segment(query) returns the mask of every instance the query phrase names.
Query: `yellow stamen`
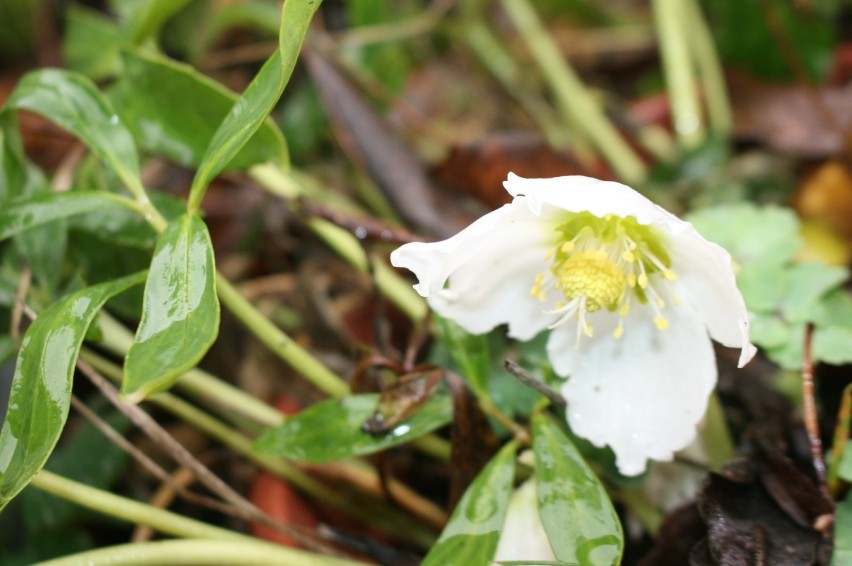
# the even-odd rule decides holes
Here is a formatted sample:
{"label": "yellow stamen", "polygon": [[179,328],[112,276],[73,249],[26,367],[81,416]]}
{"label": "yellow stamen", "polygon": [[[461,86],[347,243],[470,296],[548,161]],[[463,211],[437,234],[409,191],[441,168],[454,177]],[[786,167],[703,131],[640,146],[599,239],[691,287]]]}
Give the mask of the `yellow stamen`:
{"label": "yellow stamen", "polygon": [[659,315],[658,316],[654,318],[654,323],[658,330],[664,330],[668,328],[668,320],[663,317]]}

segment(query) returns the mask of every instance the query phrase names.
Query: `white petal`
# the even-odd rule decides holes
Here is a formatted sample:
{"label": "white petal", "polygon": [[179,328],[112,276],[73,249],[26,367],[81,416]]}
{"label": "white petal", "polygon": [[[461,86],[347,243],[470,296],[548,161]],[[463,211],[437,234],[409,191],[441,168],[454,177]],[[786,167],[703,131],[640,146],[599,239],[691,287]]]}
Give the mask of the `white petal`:
{"label": "white petal", "polygon": [[630,187],[616,182],[600,180],[582,176],[569,176],[541,179],[525,179],[509,172],[508,180],[504,182],[504,187],[512,196],[525,195],[530,209],[536,214],[540,213],[544,204],[574,212],[588,211],[600,218],[610,213],[622,217],[633,216],[642,224],[659,224],[666,225],[672,222],[684,223]]}
{"label": "white petal", "polygon": [[595,335],[576,346],[576,336],[568,324],[554,329],[547,346],[549,356],[557,373],[571,375],[561,390],[568,404],[567,417],[573,431],[598,446],[609,445],[615,453],[619,470],[626,475],[637,475],[645,470],[648,459],[670,461],[674,452],[687,446],[694,438],[696,425],[704,414],[708,397],[715,384],[717,371],[712,344],[697,313],[684,305],[666,311],[670,327],[663,331],[657,330],[652,321],[653,311],[646,306],[635,309],[625,322],[625,332],[620,340],[612,339],[611,332],[617,322],[617,316],[611,313],[597,313],[594,319]]}
{"label": "white petal", "polygon": [[552,550],[538,512],[534,479],[530,479],[520,486],[512,495],[509,502],[506,516],[494,560],[499,561],[553,561],[557,560]]}
{"label": "white petal", "polygon": [[391,253],[391,264],[412,270],[420,281],[414,288],[423,296],[428,297],[430,306],[441,315],[454,320],[469,332],[477,334],[489,331],[500,324],[508,323],[510,336],[523,340],[529,339],[553,322],[556,318],[543,312],[552,308],[529,296],[537,275],[550,269],[545,257],[548,246],[553,246],[554,234],[550,229],[551,223],[530,211],[521,197],[512,203],[484,216],[450,239],[441,242],[407,244]]}
{"label": "white petal", "polygon": [[737,287],[730,256],[723,248],[706,240],[687,222],[686,227],[678,236],[671,239],[670,253],[672,260],[672,268],[676,273],[683,300],[691,305],[699,314],[713,339],[728,347],[742,349],[738,366],[743,367],[756,353],[756,348],[749,342],[749,316],[742,296]]}

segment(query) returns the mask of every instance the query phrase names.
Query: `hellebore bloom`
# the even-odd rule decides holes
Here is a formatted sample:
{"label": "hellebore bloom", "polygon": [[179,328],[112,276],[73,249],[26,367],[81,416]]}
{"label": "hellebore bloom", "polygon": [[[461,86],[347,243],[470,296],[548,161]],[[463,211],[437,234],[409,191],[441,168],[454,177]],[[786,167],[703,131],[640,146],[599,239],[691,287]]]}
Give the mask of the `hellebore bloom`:
{"label": "hellebore bloom", "polygon": [[514,201],[484,216],[454,236],[438,243],[409,243],[391,253],[391,264],[413,270],[419,281],[415,288],[437,313],[477,335],[505,323],[511,337],[525,341],[550,328],[546,351],[556,373],[569,378],[560,390],[568,403],[567,418],[573,431],[598,446],[609,445],[615,453],[620,471],[627,476],[643,473],[648,459],[667,460],[693,440],[718,374],[711,338],[726,346],[741,349],[740,368],[751,359],[756,350],[749,342],[747,309],[736,285],[729,253],[700,236],[690,223],[680,220],[625,185],[579,176],[526,180],[511,173],[504,185]]}

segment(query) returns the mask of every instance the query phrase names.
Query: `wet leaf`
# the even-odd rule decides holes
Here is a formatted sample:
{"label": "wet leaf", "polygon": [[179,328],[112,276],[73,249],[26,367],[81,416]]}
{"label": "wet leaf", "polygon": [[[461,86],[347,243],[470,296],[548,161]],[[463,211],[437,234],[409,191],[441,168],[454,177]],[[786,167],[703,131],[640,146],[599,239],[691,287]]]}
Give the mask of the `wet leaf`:
{"label": "wet leaf", "polygon": [[78,73],[56,69],[43,69],[30,72],[21,79],[5,104],[4,110],[27,110],[43,116],[76,136],[111,167],[127,186],[141,190],[138,160],[135,143],[130,133],[115,113],[106,99],[89,79]]}
{"label": "wet leaf", "polygon": [[373,415],[363,423],[362,430],[375,436],[389,433],[416,411],[433,396],[444,375],[444,371],[438,367],[427,370],[409,373],[399,377],[397,381],[382,390]]}
{"label": "wet leaf", "polygon": [[0,211],[0,241],[37,226],[59,219],[87,212],[98,210],[114,212],[118,209],[127,209],[127,201],[115,195],[101,192],[92,192],[75,191],[69,192],[39,194],[33,197],[4,204]]}
{"label": "wet leaf", "polygon": [[255,441],[254,450],[300,461],[319,463],[375,453],[413,440],[449,423],[451,418],[451,404],[447,396],[435,396],[401,424],[381,436],[375,436],[362,431],[362,424],[372,416],[379,398],[377,394],[347,396],[341,399],[331,399],[318,403],[294,416],[289,418],[280,426],[266,431]]}
{"label": "wet leaf", "polygon": [[217,336],[219,324],[219,304],[215,287],[216,272],[212,246],[207,228],[203,221],[195,215],[185,215],[171,223],[161,235],[157,243],[145,287],[142,316],[134,341],[126,356],[122,393],[138,400],[150,394],[168,389],[181,374],[194,366],[206,352]]}
{"label": "wet leaf", "polygon": [[[166,156],[184,166],[198,166],[219,125],[239,97],[223,86],[189,66],[161,56],[145,52],[129,51],[124,54],[125,71],[122,77],[108,92],[109,97],[120,116],[134,134],[141,148]],[[281,163],[287,163],[287,148],[280,131],[270,119],[263,119],[257,131],[227,166],[231,169],[244,169],[253,164],[276,160]]]}
{"label": "wet leaf", "polygon": [[104,303],[111,297],[143,281],[145,273],[139,273],[113,281],[86,288],[56,302],[37,317],[24,336],[18,356],[6,420],[0,435],[0,510],[28,484],[30,480],[43,466],[53,449],[64,426],[68,413],[74,368],[81,344],[91,322]]}
{"label": "wet leaf", "polygon": [[219,126],[204,154],[191,187],[188,210],[193,211],[197,209],[211,180],[222,171],[264,122],[281,95],[295,67],[310,21],[320,4],[320,0],[291,0],[284,3],[282,7],[278,49],[267,61]]}
{"label": "wet leaf", "polygon": [[549,417],[537,414],[533,419],[533,444],[536,458],[535,467],[539,513],[555,555],[560,560],[582,564],[608,565],[619,563],[624,545],[621,525],[604,487],[569,439]]}
{"label": "wet leaf", "polygon": [[437,542],[422,562],[422,566],[467,566],[489,564],[495,555],[511,492],[514,472],[515,443],[509,443],[498,452],[466,491]]}

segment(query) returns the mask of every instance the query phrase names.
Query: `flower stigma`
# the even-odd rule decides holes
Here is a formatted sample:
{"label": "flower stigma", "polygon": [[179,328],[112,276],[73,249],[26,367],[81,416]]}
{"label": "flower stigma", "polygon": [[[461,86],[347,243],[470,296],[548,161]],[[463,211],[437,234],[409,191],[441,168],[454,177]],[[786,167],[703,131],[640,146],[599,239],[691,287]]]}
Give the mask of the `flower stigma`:
{"label": "flower stigma", "polygon": [[552,314],[559,314],[559,318],[550,328],[555,328],[577,317],[577,344],[582,336],[593,337],[594,329],[587,316],[603,309],[619,314],[619,322],[612,335],[617,339],[624,334],[624,320],[630,312],[632,299],[651,307],[655,315],[653,321],[658,330],[665,330],[669,323],[663,312],[667,306],[665,294],[675,306],[679,304],[679,298],[670,284],[676,277],[661,234],[652,226],[640,224],[634,216],[620,217],[609,213],[601,218],[587,212],[566,214],[555,229],[559,236],[544,258],[550,262],[550,270],[537,274],[530,292],[531,296],[545,302],[550,291],[557,291],[562,294]]}

